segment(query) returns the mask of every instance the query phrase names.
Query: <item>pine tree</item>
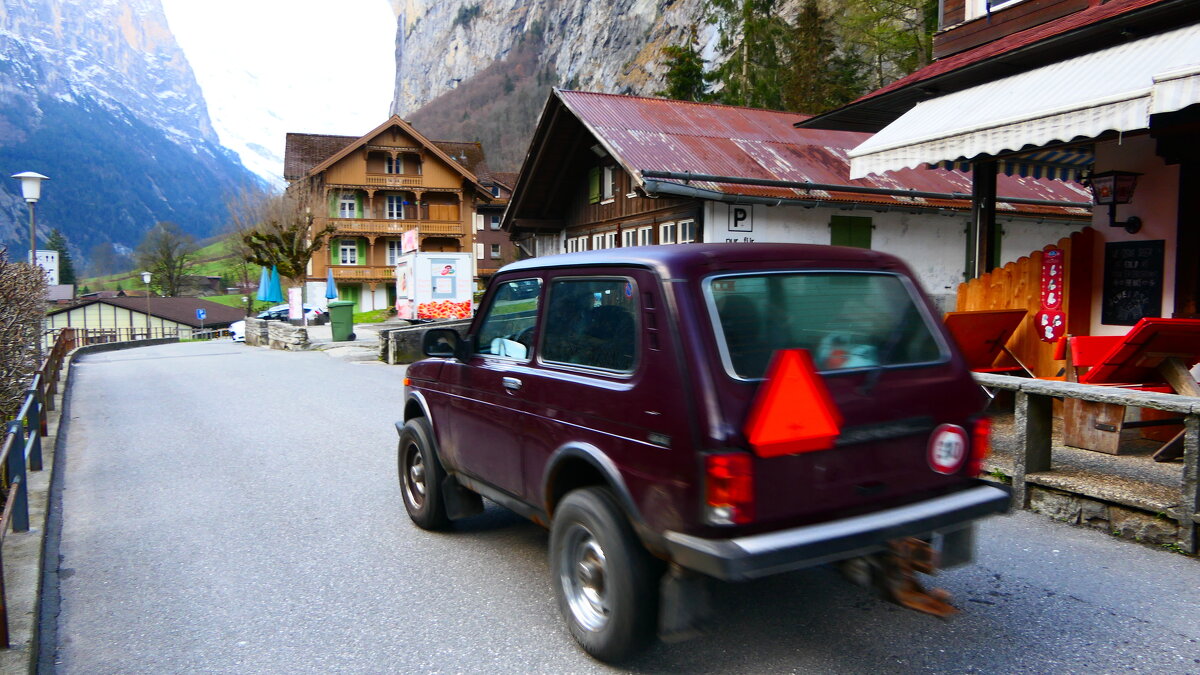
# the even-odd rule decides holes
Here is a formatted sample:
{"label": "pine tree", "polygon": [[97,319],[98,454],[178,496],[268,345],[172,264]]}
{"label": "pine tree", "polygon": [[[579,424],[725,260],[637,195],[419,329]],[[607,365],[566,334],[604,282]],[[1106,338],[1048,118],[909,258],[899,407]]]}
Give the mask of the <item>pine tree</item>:
{"label": "pine tree", "polygon": [[700,53],[696,27],[690,26],[689,40],[683,45],[673,45],[662,48],[662,53],[666,58],[665,88],[655,94],[678,100],[684,100],[700,102],[709,100],[708,87],[713,76],[705,72],[705,61]]}
{"label": "pine tree", "polygon": [[72,259],[69,252],[67,242],[62,234],[58,229],[53,229],[49,237],[47,243],[47,248],[59,252],[59,283],[65,285],[72,285],[76,283],[76,274],[74,268]]}
{"label": "pine tree", "polygon": [[932,37],[937,28],[937,0],[845,0],[837,24],[841,44],[856,44],[861,61],[867,89],[875,89],[929,64],[932,58]]}
{"label": "pine tree", "polygon": [[775,109],[782,109],[785,66],[788,60],[786,45],[788,24],[778,13],[779,0],[711,0],[713,16],[719,31],[718,49],[726,60],[715,72],[717,81],[722,85],[718,97],[722,102],[737,105]]}
{"label": "pine tree", "polygon": [[784,108],[810,114],[817,114],[840,106],[858,97],[866,88],[862,72],[864,68],[855,51],[839,54],[833,35],[832,21],[820,9],[815,0],[806,0],[790,31],[789,49],[791,56],[783,93]]}

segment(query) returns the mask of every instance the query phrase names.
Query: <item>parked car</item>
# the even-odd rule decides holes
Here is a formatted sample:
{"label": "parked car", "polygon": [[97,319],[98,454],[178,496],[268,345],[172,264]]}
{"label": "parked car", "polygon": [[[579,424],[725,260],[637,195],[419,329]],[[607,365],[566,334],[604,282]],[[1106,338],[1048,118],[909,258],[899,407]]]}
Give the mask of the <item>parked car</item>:
{"label": "parked car", "polygon": [[1009,490],[976,478],[988,447],[983,395],[909,269],[896,257],[862,249],[786,244],[690,244],[605,250],[530,259],[508,265],[494,276],[465,338],[452,329],[430,329],[423,340],[426,359],[408,367],[398,453],[400,489],[408,515],[421,528],[436,530],[482,510],[481,495],[550,529],[550,570],[559,605],[572,635],[587,652],[602,660],[626,659],[659,633],[685,635],[705,622],[704,598],[713,580],[741,581],[836,561],[889,580],[894,600],[933,612],[947,611],[943,596],[922,592],[911,571],[970,562],[974,520],[1008,509]]}
{"label": "parked car", "polygon": [[[274,306],[258,314],[258,319],[289,321],[289,306],[285,304]],[[328,311],[325,309],[305,304],[304,309],[308,319],[308,323],[314,325],[322,325],[328,321]]]}
{"label": "parked car", "polygon": [[245,342],[245,320],[233,322],[229,327],[229,331],[232,342]]}

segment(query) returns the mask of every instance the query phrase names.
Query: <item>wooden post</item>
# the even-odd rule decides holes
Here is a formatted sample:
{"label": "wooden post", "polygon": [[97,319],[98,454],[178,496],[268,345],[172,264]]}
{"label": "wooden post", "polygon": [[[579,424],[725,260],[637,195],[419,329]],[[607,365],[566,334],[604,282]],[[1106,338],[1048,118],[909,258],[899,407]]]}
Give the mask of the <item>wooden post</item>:
{"label": "wooden post", "polygon": [[1194,412],[1186,417],[1184,433],[1183,472],[1181,487],[1181,501],[1177,518],[1180,525],[1180,533],[1181,543],[1187,553],[1192,554],[1197,553],[1197,529],[1200,524],[1200,464],[1200,415]]}
{"label": "wooden post", "polygon": [[1014,418],[1018,447],[1014,457],[1014,473],[1012,480],[1014,503],[1021,508],[1028,508],[1029,500],[1026,482],[1026,474],[1049,471],[1051,466],[1052,397],[1017,391],[1015,395],[1015,411]]}

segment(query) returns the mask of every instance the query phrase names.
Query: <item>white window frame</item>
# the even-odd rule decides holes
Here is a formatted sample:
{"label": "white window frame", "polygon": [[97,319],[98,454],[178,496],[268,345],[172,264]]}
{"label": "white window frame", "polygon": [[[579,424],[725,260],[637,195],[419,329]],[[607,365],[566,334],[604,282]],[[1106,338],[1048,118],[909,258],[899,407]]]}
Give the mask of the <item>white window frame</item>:
{"label": "white window frame", "polygon": [[385,202],[385,218],[395,220],[404,218],[404,195],[386,195]]}
{"label": "white window frame", "polygon": [[477,260],[482,260],[484,257],[484,243],[475,243],[474,248],[475,256]]}
{"label": "white window frame", "polygon": [[681,220],[677,222],[677,243],[683,244],[686,243],[694,243],[696,240],[696,226],[694,218],[693,219]]}
{"label": "white window frame", "polygon": [[342,193],[339,198],[339,205],[338,210],[339,218],[357,218],[357,197],[352,193]]}
{"label": "white window frame", "polygon": [[659,244],[672,244],[676,243],[676,223],[673,221],[660,224],[659,229]]}
{"label": "white window frame", "polygon": [[490,215],[490,229],[494,231],[500,230],[501,226],[502,216],[500,215]]}
{"label": "white window frame", "polygon": [[358,265],[358,242],[354,239],[339,239],[339,264],[344,265]]}
{"label": "white window frame", "polygon": [[389,239],[386,243],[386,255],[387,265],[392,266],[398,264],[399,260],[403,255],[403,244],[402,240],[396,239]]}
{"label": "white window frame", "polygon": [[648,246],[653,245],[653,236],[654,226],[644,226],[637,229],[637,240],[639,246]]}
{"label": "white window frame", "polygon": [[966,20],[971,20],[987,16],[989,13],[993,13],[1010,7],[1026,1],[1027,0],[1002,0],[993,5],[989,12],[988,4],[988,0],[968,0],[966,10]]}
{"label": "white window frame", "polygon": [[502,254],[501,249],[501,244],[497,243],[491,243],[490,246],[490,255],[491,259],[496,260],[500,259]]}
{"label": "white window frame", "polygon": [[637,245],[637,231],[632,228],[622,231],[622,247],[632,247]]}
{"label": "white window frame", "polygon": [[616,248],[617,236],[616,230],[611,230],[604,233],[605,248],[609,249]]}
{"label": "white window frame", "polygon": [[591,244],[592,250],[599,250],[604,248],[604,235],[601,233],[591,235]]}
{"label": "white window frame", "polygon": [[602,202],[614,200],[616,193],[616,166],[607,165],[602,167],[601,182],[601,196]]}
{"label": "white window frame", "polygon": [[404,163],[403,156],[401,155],[394,158],[389,155],[385,159],[385,174],[398,175],[404,173]]}

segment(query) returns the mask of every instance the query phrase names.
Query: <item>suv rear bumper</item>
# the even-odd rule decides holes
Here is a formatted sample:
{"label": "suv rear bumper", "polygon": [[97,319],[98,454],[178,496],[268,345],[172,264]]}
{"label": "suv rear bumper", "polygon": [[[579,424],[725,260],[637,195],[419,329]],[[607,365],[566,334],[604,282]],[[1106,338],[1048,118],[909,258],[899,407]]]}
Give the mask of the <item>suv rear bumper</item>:
{"label": "suv rear bumper", "polygon": [[669,531],[664,536],[672,560],[686,568],[728,581],[747,580],[881,551],[889,540],[959,530],[983,516],[1007,512],[1011,495],[1007,488],[981,482],[965,490],[907,505],[867,514],[779,531],[728,539],[709,539]]}

